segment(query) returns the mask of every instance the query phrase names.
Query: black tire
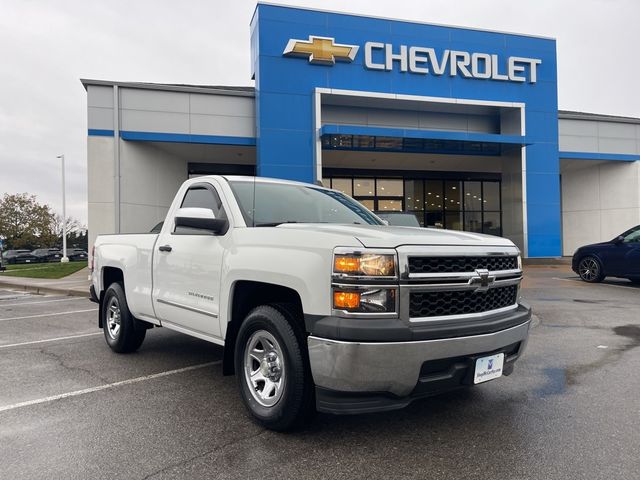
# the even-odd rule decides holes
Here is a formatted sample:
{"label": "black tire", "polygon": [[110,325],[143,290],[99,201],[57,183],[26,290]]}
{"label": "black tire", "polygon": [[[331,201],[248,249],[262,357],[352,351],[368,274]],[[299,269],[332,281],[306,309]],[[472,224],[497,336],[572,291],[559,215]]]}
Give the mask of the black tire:
{"label": "black tire", "polygon": [[578,262],[578,274],[583,281],[590,283],[600,283],[605,277],[601,262],[595,256],[585,256]]}
{"label": "black tire", "polygon": [[[304,425],[315,411],[314,391],[306,346],[306,335],[290,310],[280,305],[263,305],[255,308],[247,315],[239,329],[234,352],[235,370],[241,395],[246,407],[254,419],[266,428],[277,431],[287,431]],[[254,380],[251,373],[255,368],[255,374],[261,375],[264,380]],[[270,382],[272,396],[265,392],[267,381]],[[257,358],[250,356],[250,351],[262,356],[262,362]],[[268,373],[264,376],[265,368]]]}
{"label": "black tire", "polygon": [[640,277],[633,277],[628,279],[635,285],[640,285]]}
{"label": "black tire", "polygon": [[136,351],[142,344],[146,335],[146,327],[139,321],[134,318],[129,310],[124,289],[120,283],[113,283],[106,290],[102,304],[103,330],[106,342],[113,351],[119,353],[128,353]]}

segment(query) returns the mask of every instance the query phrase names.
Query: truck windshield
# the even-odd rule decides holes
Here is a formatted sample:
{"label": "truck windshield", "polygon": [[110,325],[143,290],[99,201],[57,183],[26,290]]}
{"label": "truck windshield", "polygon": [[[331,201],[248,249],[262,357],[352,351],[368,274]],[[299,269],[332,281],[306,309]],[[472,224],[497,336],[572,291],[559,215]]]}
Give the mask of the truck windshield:
{"label": "truck windshield", "polygon": [[247,225],[256,227],[267,226],[275,226],[285,223],[318,223],[383,225],[380,221],[368,210],[358,202],[339,192],[311,186],[249,181],[230,181],[231,187],[237,200]]}

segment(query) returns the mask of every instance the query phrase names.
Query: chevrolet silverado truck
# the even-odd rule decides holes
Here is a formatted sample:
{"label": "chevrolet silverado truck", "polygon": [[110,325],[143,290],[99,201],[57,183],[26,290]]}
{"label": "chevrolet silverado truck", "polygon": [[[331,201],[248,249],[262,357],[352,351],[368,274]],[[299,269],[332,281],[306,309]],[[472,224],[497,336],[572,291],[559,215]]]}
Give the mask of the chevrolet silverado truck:
{"label": "chevrolet silverado truck", "polygon": [[518,248],[508,239],[472,233],[388,225],[356,201],[340,192],[315,185],[254,177],[208,176],[187,180],[179,190],[158,233],[99,235],[93,249],[91,296],[100,305],[98,323],[110,348],[117,353],[133,352],[142,345],[147,329],[164,327],[222,346],[223,374],[236,374],[241,397],[251,415],[267,428],[283,431],[304,423],[314,411],[344,414],[384,411],[404,407],[415,399],[464,386],[471,386],[511,373],[527,342],[532,311],[520,298],[521,262]]}

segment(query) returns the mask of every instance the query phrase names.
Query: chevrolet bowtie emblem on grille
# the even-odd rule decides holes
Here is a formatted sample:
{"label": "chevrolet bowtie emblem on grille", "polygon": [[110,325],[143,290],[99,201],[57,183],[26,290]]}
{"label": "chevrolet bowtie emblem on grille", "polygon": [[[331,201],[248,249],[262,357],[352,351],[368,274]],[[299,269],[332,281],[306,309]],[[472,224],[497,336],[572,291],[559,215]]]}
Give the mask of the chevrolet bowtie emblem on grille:
{"label": "chevrolet bowtie emblem on grille", "polygon": [[311,64],[334,65],[336,60],[348,62],[353,61],[358,51],[359,47],[354,45],[336,44],[334,38],[314,36],[310,35],[308,40],[290,39],[282,54],[285,56],[304,57],[308,59]]}
{"label": "chevrolet bowtie emblem on grille", "polygon": [[475,272],[476,276],[470,278],[469,283],[471,285],[478,285],[475,291],[484,291],[488,290],[490,285],[495,281],[495,277],[489,275],[489,270],[485,269],[476,269]]}

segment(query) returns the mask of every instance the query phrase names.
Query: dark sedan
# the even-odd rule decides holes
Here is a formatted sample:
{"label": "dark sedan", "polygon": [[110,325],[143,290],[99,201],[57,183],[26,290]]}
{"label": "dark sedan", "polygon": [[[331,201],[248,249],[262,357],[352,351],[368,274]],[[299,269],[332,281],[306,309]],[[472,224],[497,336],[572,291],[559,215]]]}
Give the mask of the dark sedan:
{"label": "dark sedan", "polygon": [[67,256],[70,261],[86,261],[88,260],[88,256],[87,252],[81,249],[77,248],[71,248],[67,249]]}
{"label": "dark sedan", "polygon": [[640,284],[640,224],[626,231],[611,241],[594,244],[581,247],[575,252],[572,261],[572,269],[585,281],[591,283],[601,282],[607,276],[626,278],[637,284]]}
{"label": "dark sedan", "polygon": [[29,250],[24,250],[21,249],[17,250],[8,250],[2,254],[4,263],[9,264],[17,264],[38,263],[38,258],[32,254]]}
{"label": "dark sedan", "polygon": [[62,257],[62,253],[59,249],[55,248],[40,248],[42,249],[37,249],[32,252],[31,253],[38,258],[39,262],[60,262]]}

